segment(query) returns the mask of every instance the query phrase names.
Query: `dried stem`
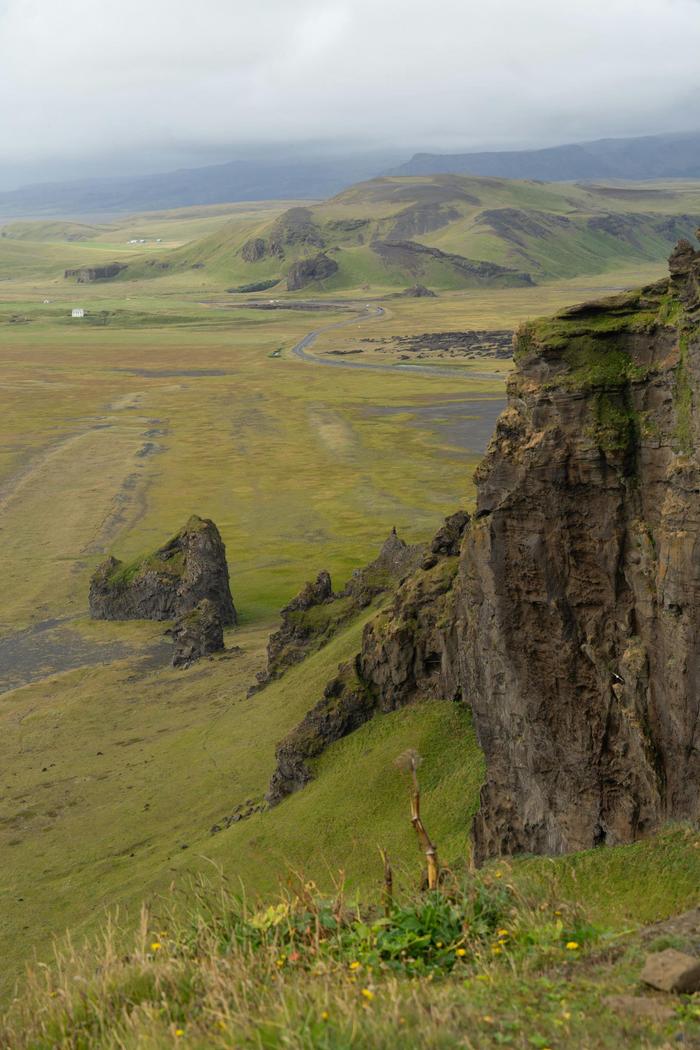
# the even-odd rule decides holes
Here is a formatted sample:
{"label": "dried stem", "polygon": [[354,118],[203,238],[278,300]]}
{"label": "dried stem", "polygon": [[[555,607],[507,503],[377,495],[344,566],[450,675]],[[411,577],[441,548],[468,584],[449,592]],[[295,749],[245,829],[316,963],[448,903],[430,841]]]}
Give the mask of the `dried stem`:
{"label": "dried stem", "polygon": [[411,749],[402,754],[395,763],[402,771],[410,773],[412,784],[411,807],[411,821],[417,836],[419,844],[425,854],[427,863],[428,888],[432,890],[437,889],[439,881],[440,872],[437,849],[427,833],[420,814],[420,789],[417,774],[417,770],[421,763],[421,756],[415,751]]}
{"label": "dried stem", "polygon": [[385,914],[388,918],[393,909],[393,872],[387,851],[380,847],[379,851],[382,859],[384,872],[384,879],[383,898]]}

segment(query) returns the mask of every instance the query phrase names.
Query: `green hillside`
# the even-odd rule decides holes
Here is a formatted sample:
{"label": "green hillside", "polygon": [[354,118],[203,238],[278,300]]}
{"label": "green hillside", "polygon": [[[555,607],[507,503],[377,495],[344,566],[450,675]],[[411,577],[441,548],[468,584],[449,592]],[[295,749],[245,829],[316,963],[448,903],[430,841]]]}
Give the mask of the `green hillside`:
{"label": "green hillside", "polygon": [[18,221],[6,224],[0,228],[0,237],[15,240],[23,240],[44,242],[57,241],[79,242],[94,239],[110,227],[103,225],[96,225],[78,222],[57,220],[44,222]]}
{"label": "green hillside", "polygon": [[207,278],[243,287],[277,281],[283,291],[290,271],[299,260],[322,256],[331,261],[331,274],[306,285],[329,292],[360,287],[399,289],[418,282],[439,290],[479,287],[507,287],[588,273],[600,273],[628,263],[662,261],[679,237],[692,235],[700,220],[700,185],[693,183],[644,187],[547,184],[461,176],[440,175],[410,178],[384,177],[360,184],[321,204],[291,208],[275,219],[244,229],[235,221],[167,256],[168,266],[176,271],[196,268],[205,272]]}

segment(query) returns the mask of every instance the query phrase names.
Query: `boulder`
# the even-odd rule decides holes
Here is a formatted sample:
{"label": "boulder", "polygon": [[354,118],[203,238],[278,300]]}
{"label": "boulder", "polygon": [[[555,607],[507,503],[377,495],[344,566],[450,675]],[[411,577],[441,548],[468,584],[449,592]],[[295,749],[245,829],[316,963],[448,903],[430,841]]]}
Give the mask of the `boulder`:
{"label": "boulder", "polygon": [[205,598],[192,609],[178,618],[169,633],[173,637],[174,647],[172,662],[173,666],[186,668],[199,659],[224,649],[223,625],[217,608],[210,599]]}
{"label": "boulder", "polygon": [[93,619],[119,620],[136,619],[171,620],[189,612],[205,598],[211,602],[223,626],[235,625],[237,619],[229,584],[229,576],[224,544],[214,522],[194,515],[168,543],[154,552],[128,564],[110,556],[98,567],[91,580],[89,596],[90,613]]}
{"label": "boulder", "polygon": [[642,982],[660,991],[690,994],[700,991],[700,959],[670,948],[659,952],[648,955],[641,975]]}

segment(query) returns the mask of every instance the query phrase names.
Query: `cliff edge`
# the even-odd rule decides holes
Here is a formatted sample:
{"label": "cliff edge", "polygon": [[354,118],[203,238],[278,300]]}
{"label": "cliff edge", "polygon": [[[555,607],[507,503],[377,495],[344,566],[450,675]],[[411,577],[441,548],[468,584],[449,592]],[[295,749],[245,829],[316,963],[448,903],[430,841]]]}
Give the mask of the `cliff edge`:
{"label": "cliff edge", "polygon": [[475,828],[478,854],[524,851],[555,853],[632,840],[666,819],[698,816],[700,797],[700,464],[698,459],[700,375],[700,253],[681,241],[670,259],[670,278],[640,292],[590,303],[522,328],[516,340],[517,371],[508,389],[508,404],[478,474],[477,513],[462,548],[457,599],[459,674],[463,699],[471,705],[488,769]]}
{"label": "cliff edge", "polygon": [[399,584],[391,601],[364,628],[361,651],[344,667],[303,722],[280,745],[269,797],[275,802],[311,778],[307,760],[375,714],[416,701],[443,698],[470,705],[488,769],[475,826],[476,858],[512,852],[557,853],[631,841],[669,819],[697,818],[700,813],[700,539],[700,253],[683,240],[670,258],[670,277],[645,289],[582,305],[522,327],[516,338],[516,372],[509,382],[507,404],[477,475],[477,507],[472,517],[461,511],[447,520],[413,574]]}

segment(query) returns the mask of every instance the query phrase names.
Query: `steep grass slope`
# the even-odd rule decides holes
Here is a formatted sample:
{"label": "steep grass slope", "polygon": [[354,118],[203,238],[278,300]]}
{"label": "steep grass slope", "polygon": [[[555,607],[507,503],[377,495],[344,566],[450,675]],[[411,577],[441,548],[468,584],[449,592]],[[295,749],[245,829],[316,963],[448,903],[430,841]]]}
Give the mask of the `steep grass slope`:
{"label": "steep grass slope", "polygon": [[326,887],[342,867],[351,886],[368,889],[377,880],[377,844],[387,845],[398,864],[414,861],[415,842],[408,818],[405,788],[391,763],[407,747],[417,747],[426,755],[425,817],[449,861],[463,857],[483,772],[468,712],[442,701],[383,717],[323,755],[314,784],[281,806],[211,835],[209,830],[242,804],[262,801],[274,766],[274,746],[319,697],[340,660],[348,659],[357,648],[362,624],[359,620],[301,666],[250,699],[245,694],[263,660],[264,630],[249,628],[229,636],[243,650],[182,672],[161,666],[153,631],[126,625],[119,633],[130,655],[100,667],[78,669],[2,695],[0,709],[3,798],[0,832],[3,898],[10,903],[0,918],[4,992],[35,948],[45,958],[54,932],[88,930],[116,904],[133,914],[142,900],[195,872],[212,872],[212,864],[221,866],[234,885],[243,884],[252,897],[274,891],[290,865]]}

